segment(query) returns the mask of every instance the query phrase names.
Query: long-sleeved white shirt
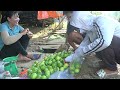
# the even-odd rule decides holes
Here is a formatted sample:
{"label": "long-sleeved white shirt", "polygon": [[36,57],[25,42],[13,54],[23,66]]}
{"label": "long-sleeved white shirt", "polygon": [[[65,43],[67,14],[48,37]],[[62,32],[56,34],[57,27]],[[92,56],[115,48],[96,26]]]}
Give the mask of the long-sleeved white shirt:
{"label": "long-sleeved white shirt", "polygon": [[120,23],[116,20],[114,20],[111,18],[106,17],[102,16],[98,16],[96,17],[89,13],[84,11],[74,11],[72,16],[71,19],[70,24],[75,27],[79,28],[83,30],[87,33],[85,38],[82,42],[78,48],[75,52],[76,54],[81,56],[82,54],[83,56],[91,53],[100,51],[108,47],[111,43],[113,36],[114,35],[118,37],[120,37]]}

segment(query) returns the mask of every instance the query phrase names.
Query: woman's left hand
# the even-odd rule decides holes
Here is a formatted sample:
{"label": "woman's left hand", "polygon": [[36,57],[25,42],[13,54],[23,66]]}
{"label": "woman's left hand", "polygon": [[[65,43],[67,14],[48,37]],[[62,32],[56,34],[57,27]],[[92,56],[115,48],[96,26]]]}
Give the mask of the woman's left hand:
{"label": "woman's left hand", "polygon": [[30,30],[27,34],[30,39],[33,37],[33,34]]}

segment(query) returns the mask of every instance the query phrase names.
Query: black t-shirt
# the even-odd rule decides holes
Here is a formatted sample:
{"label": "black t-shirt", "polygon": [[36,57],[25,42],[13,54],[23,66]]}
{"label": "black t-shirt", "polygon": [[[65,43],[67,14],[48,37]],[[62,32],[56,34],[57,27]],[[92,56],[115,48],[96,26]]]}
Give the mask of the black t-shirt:
{"label": "black t-shirt", "polygon": [[[67,26],[67,33],[68,35],[75,30],[75,31],[80,32],[79,28],[77,28],[71,25],[70,22],[69,22]],[[83,38],[84,38],[86,34],[84,33],[82,34],[81,34]]]}

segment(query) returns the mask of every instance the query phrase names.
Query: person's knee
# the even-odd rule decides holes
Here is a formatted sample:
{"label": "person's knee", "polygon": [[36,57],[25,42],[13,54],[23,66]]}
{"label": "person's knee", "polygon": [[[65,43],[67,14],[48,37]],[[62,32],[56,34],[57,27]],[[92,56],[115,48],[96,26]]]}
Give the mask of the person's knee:
{"label": "person's knee", "polygon": [[81,43],[83,39],[82,35],[79,34],[81,33],[76,32],[72,32],[70,35],[70,36],[74,43],[75,41],[76,44],[80,44]]}
{"label": "person's knee", "polygon": [[70,36],[74,38],[79,35],[78,34],[77,32],[72,32],[71,31]]}
{"label": "person's knee", "polygon": [[20,38],[26,40],[30,40],[30,39],[27,34],[25,35],[24,35]]}

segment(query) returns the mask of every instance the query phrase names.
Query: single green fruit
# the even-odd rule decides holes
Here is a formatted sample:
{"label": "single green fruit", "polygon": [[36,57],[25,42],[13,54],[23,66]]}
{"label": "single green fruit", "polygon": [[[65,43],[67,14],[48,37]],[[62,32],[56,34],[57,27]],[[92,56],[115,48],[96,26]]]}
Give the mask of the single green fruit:
{"label": "single green fruit", "polygon": [[80,64],[77,63],[75,66],[75,68],[80,68]]}
{"label": "single green fruit", "polygon": [[61,58],[60,56],[56,56],[56,58],[55,59],[59,61]]}
{"label": "single green fruit", "polygon": [[41,79],[41,75],[39,73],[36,78],[37,79]]}
{"label": "single green fruit", "polygon": [[74,73],[75,71],[75,73],[79,73],[80,70],[79,69],[75,69]]}
{"label": "single green fruit", "polygon": [[55,71],[52,69],[49,70],[51,74]]}
{"label": "single green fruit", "polygon": [[57,63],[61,63],[61,61],[57,61]]}
{"label": "single green fruit", "polygon": [[52,67],[55,67],[56,65],[56,63],[54,63],[53,62]]}
{"label": "single green fruit", "polygon": [[35,60],[34,64],[38,64],[40,62],[36,61]]}
{"label": "single green fruit", "polygon": [[46,77],[49,78],[50,76],[50,72],[45,72]]}
{"label": "single green fruit", "polygon": [[55,60],[54,58],[52,61],[53,63],[57,61]]}
{"label": "single green fruit", "polygon": [[57,65],[58,67],[62,67],[64,65],[62,63],[58,63]]}
{"label": "single green fruit", "polygon": [[47,68],[44,69],[45,72],[50,70]]}
{"label": "single green fruit", "polygon": [[46,79],[48,78],[44,75],[40,77],[42,78],[40,79]]}
{"label": "single green fruit", "polygon": [[50,66],[52,63],[51,59],[48,63]]}
{"label": "single green fruit", "polygon": [[42,69],[40,70],[45,70],[46,66],[44,65],[43,64],[40,68]]}
{"label": "single green fruit", "polygon": [[38,68],[34,67],[32,69],[33,72],[37,72]]}
{"label": "single green fruit", "polygon": [[43,71],[39,70],[38,69],[37,74],[42,74],[42,72]]}
{"label": "single green fruit", "polygon": [[74,75],[76,73],[74,71],[70,71],[70,73]]}
{"label": "single green fruit", "polygon": [[70,65],[67,63],[66,63],[64,64],[64,68],[66,68]]}
{"label": "single green fruit", "polygon": [[30,74],[33,72],[31,69],[28,69],[27,73]]}
{"label": "single green fruit", "polygon": [[31,79],[36,79],[37,78],[37,74],[36,73],[32,73],[31,75]]}
{"label": "single green fruit", "polygon": [[47,61],[46,60],[45,65],[48,65],[49,63],[49,61]]}
{"label": "single green fruit", "polygon": [[52,66],[48,66],[49,71],[51,68],[52,70]]}
{"label": "single green fruit", "polygon": [[62,67],[61,66],[60,71],[64,71],[64,67]]}
{"label": "single green fruit", "polygon": [[74,66],[70,66],[70,70],[74,70],[76,68]]}

